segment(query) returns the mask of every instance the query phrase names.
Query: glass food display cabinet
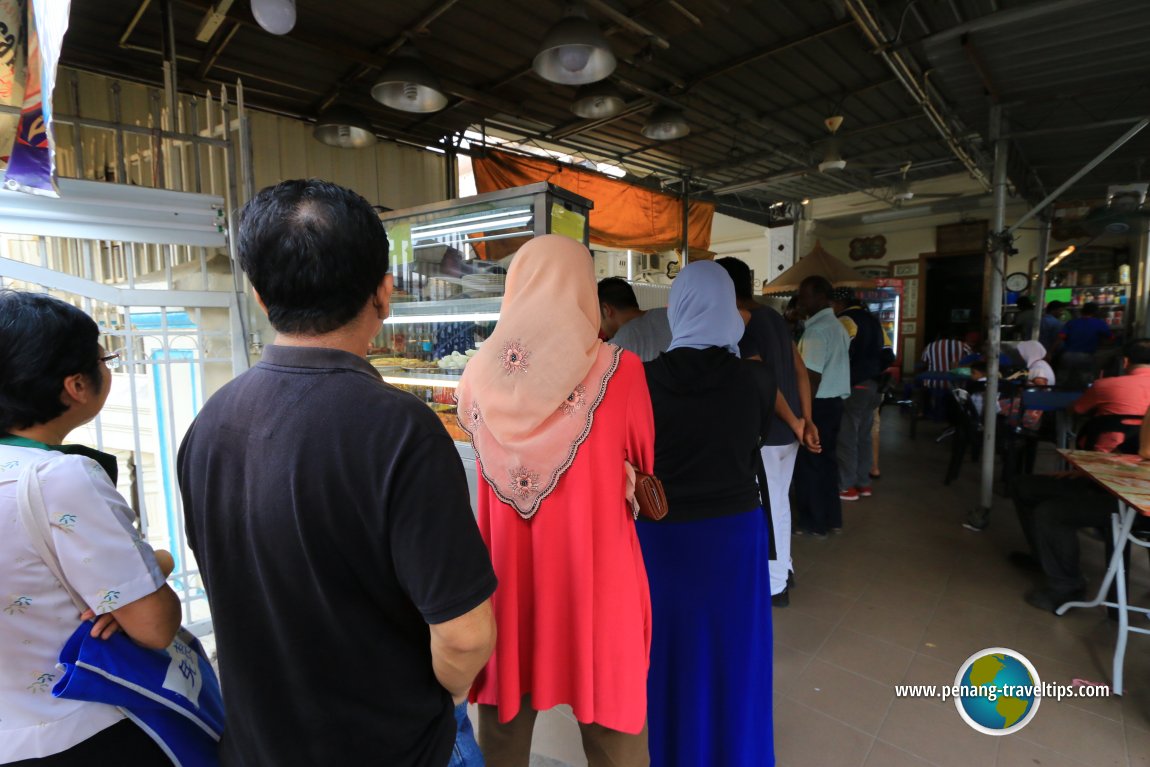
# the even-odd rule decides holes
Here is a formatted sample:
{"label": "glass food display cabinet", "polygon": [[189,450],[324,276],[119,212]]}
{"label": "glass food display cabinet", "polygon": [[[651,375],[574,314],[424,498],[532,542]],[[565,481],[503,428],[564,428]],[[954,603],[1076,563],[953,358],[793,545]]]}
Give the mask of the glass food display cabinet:
{"label": "glass food display cabinet", "polygon": [[381,214],[390,244],[391,269],[395,284],[391,312],[369,353],[369,360],[388,383],[416,395],[435,411],[456,443],[471,485],[473,506],[475,499],[475,461],[468,434],[456,422],[455,391],[466,365],[493,330],[499,317],[507,270],[516,251],[533,236],[550,233],[563,234],[588,245],[588,214],[594,203],[548,182],[536,184]]}

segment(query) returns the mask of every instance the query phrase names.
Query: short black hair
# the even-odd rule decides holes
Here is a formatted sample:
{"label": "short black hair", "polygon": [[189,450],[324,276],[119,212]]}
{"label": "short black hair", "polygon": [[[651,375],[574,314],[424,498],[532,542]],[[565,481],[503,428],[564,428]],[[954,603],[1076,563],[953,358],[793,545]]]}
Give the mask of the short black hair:
{"label": "short black hair", "polygon": [[1132,365],[1150,365],[1150,338],[1138,338],[1128,341],[1123,348],[1123,356],[1129,360]]}
{"label": "short black hair", "polygon": [[805,288],[810,290],[816,295],[830,300],[833,290],[833,285],[828,279],[820,275],[812,275],[804,279],[800,284],[800,292]]}
{"label": "short black hair", "polygon": [[639,305],[632,286],[622,278],[616,277],[608,277],[598,282],[598,299],[601,304],[606,304],[617,309],[638,309]]}
{"label": "short black hair", "polygon": [[65,379],[76,374],[84,374],[97,389],[104,384],[100,362],[99,329],[94,320],[75,306],[44,294],[0,290],[0,382],[0,434],[48,422],[65,412],[67,408],[61,401]]}
{"label": "short black hair", "polygon": [[1029,310],[1034,308],[1034,304],[1031,298],[1027,296],[1020,296],[1017,300],[1017,308],[1020,310]]}
{"label": "short black hair", "polygon": [[728,256],[716,259],[716,263],[725,269],[734,283],[736,297],[740,299],[753,299],[753,275],[749,266],[740,259]]}
{"label": "short black hair", "polygon": [[277,331],[293,334],[325,334],[352,322],[376,290],[389,269],[387,236],[377,214],[364,198],[350,190],[323,180],[288,180],[260,191],[240,212],[237,248],[240,263],[266,307],[270,323]]}
{"label": "short black hair", "polygon": [[1085,303],[1081,308],[1080,313],[1083,316],[1096,316],[1098,309],[1098,304],[1094,302]]}
{"label": "short black hair", "polygon": [[1059,312],[1064,306],[1063,302],[1057,300],[1053,300],[1046,304],[1045,313]]}

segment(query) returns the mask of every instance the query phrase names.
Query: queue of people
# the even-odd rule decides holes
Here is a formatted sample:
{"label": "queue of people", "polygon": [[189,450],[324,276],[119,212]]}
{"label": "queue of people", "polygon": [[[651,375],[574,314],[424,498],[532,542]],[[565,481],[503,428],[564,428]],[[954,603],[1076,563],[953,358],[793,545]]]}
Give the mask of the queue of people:
{"label": "queue of people", "polygon": [[[694,262],[678,273],[666,311],[640,312],[629,287],[596,282],[587,248],[561,235],[538,236],[520,249],[507,275],[501,319],[458,383],[458,413],[475,449],[480,483],[475,515],[452,439],[424,403],[384,383],[364,356],[393,300],[387,240],[373,207],[351,190],[314,180],[284,182],[260,191],[241,211],[236,245],[240,263],[278,336],[258,364],[217,391],[201,409],[179,448],[177,470],[189,541],[211,605],[227,714],[218,756],[222,764],[307,765],[365,761],[426,767],[462,764],[460,744],[469,735],[466,702],[478,705],[479,744],[489,765],[527,765],[536,712],[567,703],[578,720],[589,765],[773,765],[771,606],[785,606],[792,581],[791,533],[824,537],[843,528],[840,492],[864,481],[882,334],[849,295],[836,295],[823,277],[804,280],[797,298],[804,326],[798,343],[782,315],[754,301],[749,267],[735,259]],[[146,647],[168,647],[181,623],[179,600],[165,582],[174,561],[139,538],[109,455],[63,445],[68,433],[97,415],[109,393],[108,364],[95,323],[76,308],[45,295],[0,292],[0,549],[0,579],[13,585],[0,678],[0,764],[94,764],[112,750],[124,765],[169,765],[171,756],[113,705],[48,696],[59,648],[81,621],[100,639],[121,631]],[[17,519],[26,472],[36,472],[67,585],[42,567]],[[671,512],[664,521],[639,520],[633,506],[637,473],[661,479]],[[70,590],[85,599],[87,611],[72,606]]]}

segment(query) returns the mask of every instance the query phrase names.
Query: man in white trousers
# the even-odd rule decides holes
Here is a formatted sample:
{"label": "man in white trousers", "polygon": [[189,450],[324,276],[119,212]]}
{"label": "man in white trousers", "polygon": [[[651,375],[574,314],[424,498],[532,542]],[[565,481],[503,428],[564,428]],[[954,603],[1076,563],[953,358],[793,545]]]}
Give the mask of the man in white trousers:
{"label": "man in white trousers", "polygon": [[778,384],[777,416],[761,450],[766,473],[777,559],[770,561],[772,604],[780,608],[789,605],[789,586],[793,584],[791,552],[791,515],[789,492],[797,455],[801,447],[819,452],[818,434],[811,418],[811,393],[806,368],[793,342],[789,326],[778,312],[755,301],[753,297],[753,279],[749,267],[739,259],[728,257],[715,261],[726,270],[734,281],[737,303],[747,325],[740,343],[740,357],[760,360],[772,368]]}

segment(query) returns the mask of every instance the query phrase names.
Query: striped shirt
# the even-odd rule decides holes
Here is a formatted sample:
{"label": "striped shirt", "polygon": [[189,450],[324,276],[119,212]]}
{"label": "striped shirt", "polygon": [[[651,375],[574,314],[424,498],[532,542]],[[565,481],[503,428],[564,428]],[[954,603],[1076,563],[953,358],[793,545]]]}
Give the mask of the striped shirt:
{"label": "striped shirt", "polygon": [[[922,356],[927,371],[936,372],[947,372],[957,367],[960,360],[972,353],[970,346],[962,341],[950,339],[939,339],[927,345]],[[925,381],[926,386],[933,389],[948,388],[942,381]]]}
{"label": "striped shirt", "polygon": [[921,360],[926,364],[926,370],[943,372],[949,371],[958,366],[959,360],[972,353],[971,348],[965,343],[958,340],[940,339],[926,346]]}

